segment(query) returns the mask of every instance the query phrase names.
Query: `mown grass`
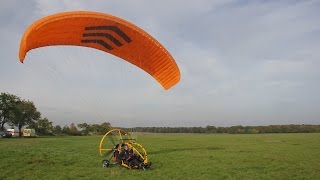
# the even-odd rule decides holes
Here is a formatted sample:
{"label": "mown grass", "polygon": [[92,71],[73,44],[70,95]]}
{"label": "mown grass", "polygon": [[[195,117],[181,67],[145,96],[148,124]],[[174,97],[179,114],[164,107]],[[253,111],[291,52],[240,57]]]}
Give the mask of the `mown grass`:
{"label": "mown grass", "polygon": [[101,136],[77,137],[59,137],[24,139],[0,139],[0,179],[113,179],[117,178],[126,179],[244,179],[320,179],[320,134],[269,134],[247,135],[212,134],[147,134],[143,135],[138,134],[138,142],[144,145],[153,164],[149,171],[131,170],[115,166],[105,169],[101,167],[101,159],[98,152],[98,146]]}

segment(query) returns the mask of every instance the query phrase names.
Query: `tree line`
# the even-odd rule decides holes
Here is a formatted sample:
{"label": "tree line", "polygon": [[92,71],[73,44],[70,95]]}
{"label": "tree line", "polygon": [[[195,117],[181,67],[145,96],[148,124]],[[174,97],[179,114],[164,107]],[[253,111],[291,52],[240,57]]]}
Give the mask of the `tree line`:
{"label": "tree line", "polygon": [[219,127],[212,126],[200,127],[144,127],[128,128],[125,130],[139,132],[162,133],[218,133],[241,134],[247,134],[270,133],[320,133],[320,125],[304,125],[306,124],[299,125],[292,124],[288,125],[279,125],[257,126],[243,126]]}
{"label": "tree line", "polygon": [[[293,125],[280,125],[258,126],[242,126],[220,127],[211,126],[201,127],[145,127],[125,128],[121,128],[128,132],[136,132],[159,133],[217,133],[240,134],[252,134],[275,133],[320,133],[320,125]],[[38,135],[68,135],[75,136],[98,135],[103,135],[108,131],[113,128],[110,123],[106,122],[99,124],[91,124],[83,123],[77,124],[71,123],[68,127],[68,125],[61,127],[60,125],[52,126],[52,122],[42,119],[28,128],[35,128]]]}
{"label": "tree line", "polygon": [[111,127],[110,123],[106,122],[99,124],[92,124],[82,123],[77,125],[73,123],[66,125],[62,127],[59,125],[54,126],[52,121],[45,117],[41,117],[41,113],[37,109],[32,101],[23,99],[15,95],[7,93],[0,93],[0,131],[5,131],[5,125],[12,128],[16,127],[19,131],[19,136],[21,136],[22,128],[28,128],[35,129],[37,135],[74,135],[72,136],[82,135],[103,134],[108,131]]}
{"label": "tree line", "polygon": [[[251,134],[274,133],[320,133],[320,125],[293,125],[280,125],[258,126],[242,126],[220,127],[211,126],[201,127],[145,127],[125,128],[121,128],[128,132],[136,132],[159,133],[217,133],[240,134]],[[49,131],[44,131],[45,129],[40,130],[35,128],[37,132],[41,135],[70,135],[74,136],[93,135],[103,135],[112,128],[111,123],[105,122],[101,124],[91,124],[83,123],[75,125],[73,122],[71,125],[62,127],[58,125],[56,126],[52,126]]]}
{"label": "tree line", "polygon": [[69,125],[66,125],[62,127],[60,125],[52,126],[49,132],[53,132],[52,133],[48,133],[48,132],[42,135],[68,135],[75,136],[98,135],[102,135],[104,134],[112,128],[110,123],[108,122],[104,122],[101,124],[94,124],[82,123],[75,125],[77,124],[72,123],[68,126]]}
{"label": "tree line", "polygon": [[[108,121],[101,124],[92,124],[84,123],[76,124],[72,123],[69,125],[62,126],[58,125],[54,126],[52,122],[45,117],[41,117],[41,113],[37,109],[32,101],[23,99],[15,95],[4,93],[0,93],[0,131],[5,129],[5,125],[19,128],[19,136],[21,136],[21,131],[22,127],[35,129],[37,135],[70,135],[74,136],[87,135],[102,135],[112,128],[111,124]],[[243,126],[219,127],[212,126],[200,127],[146,127],[124,128],[121,129],[131,132],[167,133],[218,133],[241,134],[275,133],[320,133],[320,125],[296,125],[292,124],[290,125],[280,125],[258,126]]]}

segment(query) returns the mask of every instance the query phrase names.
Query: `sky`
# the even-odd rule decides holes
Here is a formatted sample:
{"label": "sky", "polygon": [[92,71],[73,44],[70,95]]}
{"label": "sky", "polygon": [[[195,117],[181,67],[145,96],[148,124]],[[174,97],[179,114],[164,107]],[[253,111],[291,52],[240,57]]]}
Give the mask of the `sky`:
{"label": "sky", "polygon": [[[320,20],[320,1],[297,0],[267,1],[225,0],[164,0],[160,1],[140,0],[105,1],[97,0],[62,0],[58,1],[46,0],[0,0],[0,92],[6,92],[33,101],[39,111],[56,125],[66,125],[72,123],[96,123],[109,122],[114,126],[128,127],[155,126],[204,126],[209,125],[220,126],[286,124],[320,124]],[[40,48],[29,51],[23,65],[19,61],[18,55],[21,37],[26,29],[35,21],[45,16],[61,12],[78,10],[95,11],[114,15],[127,20],[143,29],[164,45],[174,58],[181,72],[181,80],[177,85],[167,91],[162,88],[160,84],[144,71],[112,55],[94,49],[68,46],[59,46]]]}

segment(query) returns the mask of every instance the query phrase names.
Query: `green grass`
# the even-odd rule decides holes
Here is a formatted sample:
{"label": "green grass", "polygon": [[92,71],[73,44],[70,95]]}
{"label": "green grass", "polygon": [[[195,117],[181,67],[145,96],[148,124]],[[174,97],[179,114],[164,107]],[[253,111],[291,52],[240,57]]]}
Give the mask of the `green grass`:
{"label": "green grass", "polygon": [[153,165],[149,171],[131,170],[115,166],[107,169],[102,168],[98,150],[100,136],[80,137],[59,137],[24,139],[0,139],[0,179],[116,179],[186,179],[320,179],[320,134],[260,134],[256,135],[200,134],[147,134],[138,136],[138,142],[145,146]]}

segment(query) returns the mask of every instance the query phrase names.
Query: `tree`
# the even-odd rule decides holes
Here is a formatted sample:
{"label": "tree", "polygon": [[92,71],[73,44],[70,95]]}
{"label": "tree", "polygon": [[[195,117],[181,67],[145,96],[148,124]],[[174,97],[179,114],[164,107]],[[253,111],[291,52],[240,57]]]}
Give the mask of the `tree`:
{"label": "tree", "polygon": [[101,124],[99,130],[99,134],[103,134],[110,130],[111,126],[112,125],[108,122],[105,122]]}
{"label": "tree", "polygon": [[208,133],[216,133],[216,127],[214,126],[208,126],[210,125],[206,126],[206,128],[205,132]]}
{"label": "tree", "polygon": [[57,125],[58,126],[53,127],[53,133],[56,135],[60,135],[62,133],[62,129],[61,126]]}
{"label": "tree", "polygon": [[70,134],[70,130],[69,126],[65,125],[62,129],[62,133],[66,135],[69,135]]}
{"label": "tree", "polygon": [[89,127],[90,126],[86,123],[83,123],[81,124],[76,125],[81,129],[81,133],[84,135],[88,135],[89,133],[88,129],[89,130],[88,126]]}
{"label": "tree", "polygon": [[15,104],[12,112],[10,116],[10,123],[13,125],[17,126],[19,130],[19,137],[21,137],[21,130],[23,126],[30,125],[39,119],[41,115],[40,112],[38,112],[33,102],[28,100],[29,101],[24,100],[20,100],[15,103]]}
{"label": "tree", "polygon": [[8,122],[10,118],[10,114],[11,114],[14,108],[15,103],[19,100],[19,96],[18,98],[17,96],[5,93],[1,93],[0,96],[0,130],[4,130],[4,124]]}
{"label": "tree", "polygon": [[43,135],[49,135],[51,134],[52,136],[53,129],[52,122],[51,122],[46,118],[40,118],[40,119],[34,122],[29,125],[29,128],[33,128],[38,133],[36,134]]}
{"label": "tree", "polygon": [[88,130],[94,134],[97,134],[99,130],[100,125],[96,124],[91,124],[93,125],[89,125],[88,129],[90,129]]}
{"label": "tree", "polygon": [[70,128],[70,134],[68,135],[72,135],[75,136],[80,135],[80,134],[75,124],[73,123],[71,123]]}

